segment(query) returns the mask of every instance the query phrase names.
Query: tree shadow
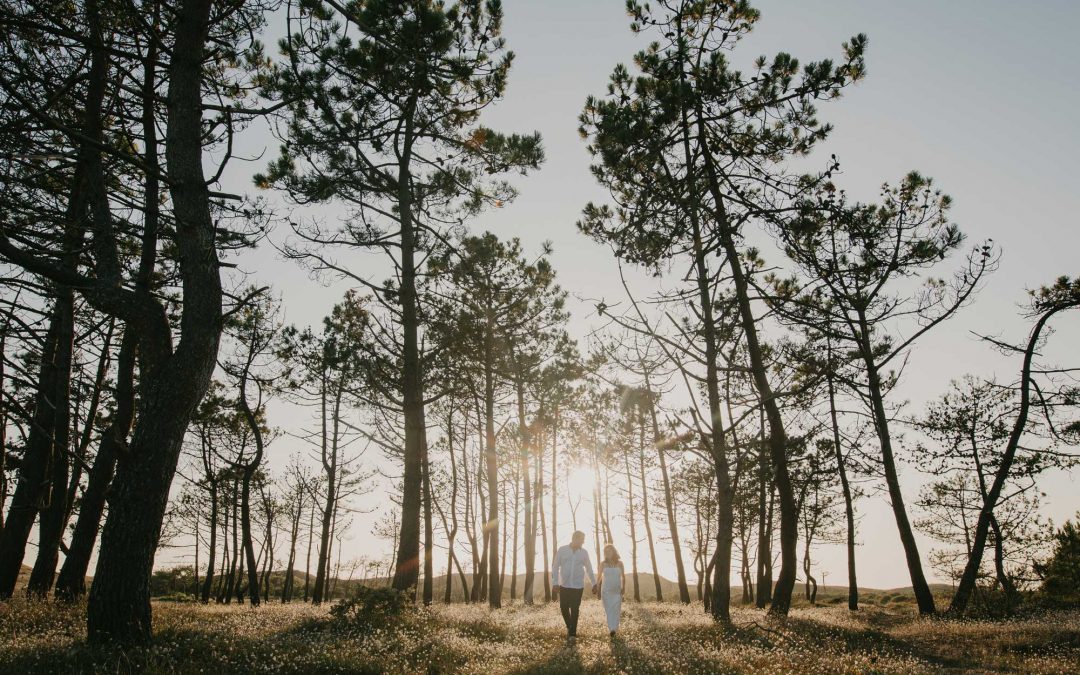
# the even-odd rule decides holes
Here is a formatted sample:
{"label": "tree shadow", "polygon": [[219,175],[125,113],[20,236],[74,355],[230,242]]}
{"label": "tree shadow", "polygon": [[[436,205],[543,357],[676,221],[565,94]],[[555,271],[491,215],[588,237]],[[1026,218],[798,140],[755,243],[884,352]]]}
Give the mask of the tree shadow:
{"label": "tree shadow", "polygon": [[615,662],[616,672],[624,673],[654,673],[661,674],[667,672],[666,668],[660,663],[637,648],[631,647],[621,635],[617,634],[609,640],[611,652]]}
{"label": "tree shadow", "polygon": [[933,650],[896,637],[880,629],[869,626],[856,629],[822,623],[811,619],[789,617],[786,621],[786,626],[805,640],[818,644],[825,642],[840,646],[848,653],[885,653],[908,656],[930,665],[950,669],[964,669],[976,667],[978,664],[965,659],[954,658],[937,653]]}
{"label": "tree shadow", "polygon": [[553,675],[565,673],[570,674],[587,672],[576,644],[565,643],[556,651],[546,658],[528,665],[523,668],[512,672],[522,675]]}

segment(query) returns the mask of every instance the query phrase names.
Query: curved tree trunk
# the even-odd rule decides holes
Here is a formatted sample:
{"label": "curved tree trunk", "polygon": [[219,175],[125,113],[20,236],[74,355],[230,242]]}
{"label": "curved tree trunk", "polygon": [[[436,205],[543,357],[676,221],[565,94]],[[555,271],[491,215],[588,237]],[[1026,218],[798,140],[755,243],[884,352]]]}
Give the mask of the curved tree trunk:
{"label": "curved tree trunk", "polygon": [[1042,332],[1048,321],[1057,313],[1077,306],[1076,301],[1052,306],[1041,315],[1032,330],[1025,350],[1020,381],[1020,399],[1018,413],[991,486],[983,502],[977,522],[971,551],[949,609],[952,614],[962,614],[974,591],[994,511],[1011,471],[1021,439],[1027,426],[1027,418],[1029,413],[1032,364]]}
{"label": "curved tree trunk", "polygon": [[161,526],[185,431],[193,410],[204,395],[214,369],[221,330],[221,286],[207,184],[202,169],[202,60],[209,24],[210,0],[182,0],[176,9],[176,35],[169,71],[167,155],[176,225],[175,237],[184,292],[180,347],[160,363],[147,354],[139,416],[129,450],[119,463],[87,612],[89,639],[94,642],[148,643],[151,636],[149,581]]}

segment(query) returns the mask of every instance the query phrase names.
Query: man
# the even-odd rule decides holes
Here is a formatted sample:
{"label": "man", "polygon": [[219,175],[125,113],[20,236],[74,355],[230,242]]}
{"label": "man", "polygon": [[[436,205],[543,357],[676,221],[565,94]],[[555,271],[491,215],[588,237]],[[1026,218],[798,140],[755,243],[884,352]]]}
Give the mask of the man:
{"label": "man", "polygon": [[575,530],[570,544],[560,547],[556,554],[553,566],[552,579],[553,592],[558,596],[562,615],[567,628],[569,642],[575,641],[580,605],[583,593],[586,573],[594,590],[596,586],[596,579],[587,550],[583,548],[585,533]]}

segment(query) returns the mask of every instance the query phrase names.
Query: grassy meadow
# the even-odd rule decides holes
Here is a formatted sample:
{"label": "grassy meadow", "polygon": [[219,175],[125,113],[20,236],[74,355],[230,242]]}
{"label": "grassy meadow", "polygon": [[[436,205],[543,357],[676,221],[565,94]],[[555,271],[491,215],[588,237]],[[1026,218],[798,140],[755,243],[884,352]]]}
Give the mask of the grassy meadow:
{"label": "grassy meadow", "polygon": [[0,603],[0,672],[7,673],[287,673],[626,673],[888,673],[973,672],[1060,673],[1080,672],[1080,612],[1044,613],[1006,621],[919,620],[901,593],[883,593],[854,615],[837,603],[797,607],[785,623],[770,621],[761,610],[735,609],[733,629],[721,630],[695,605],[685,608],[673,603],[626,603],[622,630],[615,640],[608,638],[599,601],[591,599],[583,603],[578,643],[568,647],[557,605],[512,605],[493,612],[482,606],[454,605],[411,611],[393,620],[363,625],[331,616],[328,607],[272,603],[258,607],[156,602],[154,607],[155,641],[152,647],[124,652],[85,646],[84,608],[18,602]]}

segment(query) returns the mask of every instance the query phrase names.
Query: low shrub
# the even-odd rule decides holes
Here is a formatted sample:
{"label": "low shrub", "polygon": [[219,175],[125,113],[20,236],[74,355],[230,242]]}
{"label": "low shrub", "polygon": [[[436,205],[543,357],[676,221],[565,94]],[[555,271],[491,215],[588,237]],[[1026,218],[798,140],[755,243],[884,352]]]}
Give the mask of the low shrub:
{"label": "low shrub", "polygon": [[365,586],[358,586],[352,596],[333,605],[329,611],[334,622],[355,627],[368,627],[381,625],[390,620],[400,618],[412,608],[412,604],[403,592],[390,588],[373,588]]}
{"label": "low shrub", "polygon": [[195,596],[190,593],[180,592],[173,592],[160,596],[153,597],[153,599],[159,602],[193,602],[196,600]]}

